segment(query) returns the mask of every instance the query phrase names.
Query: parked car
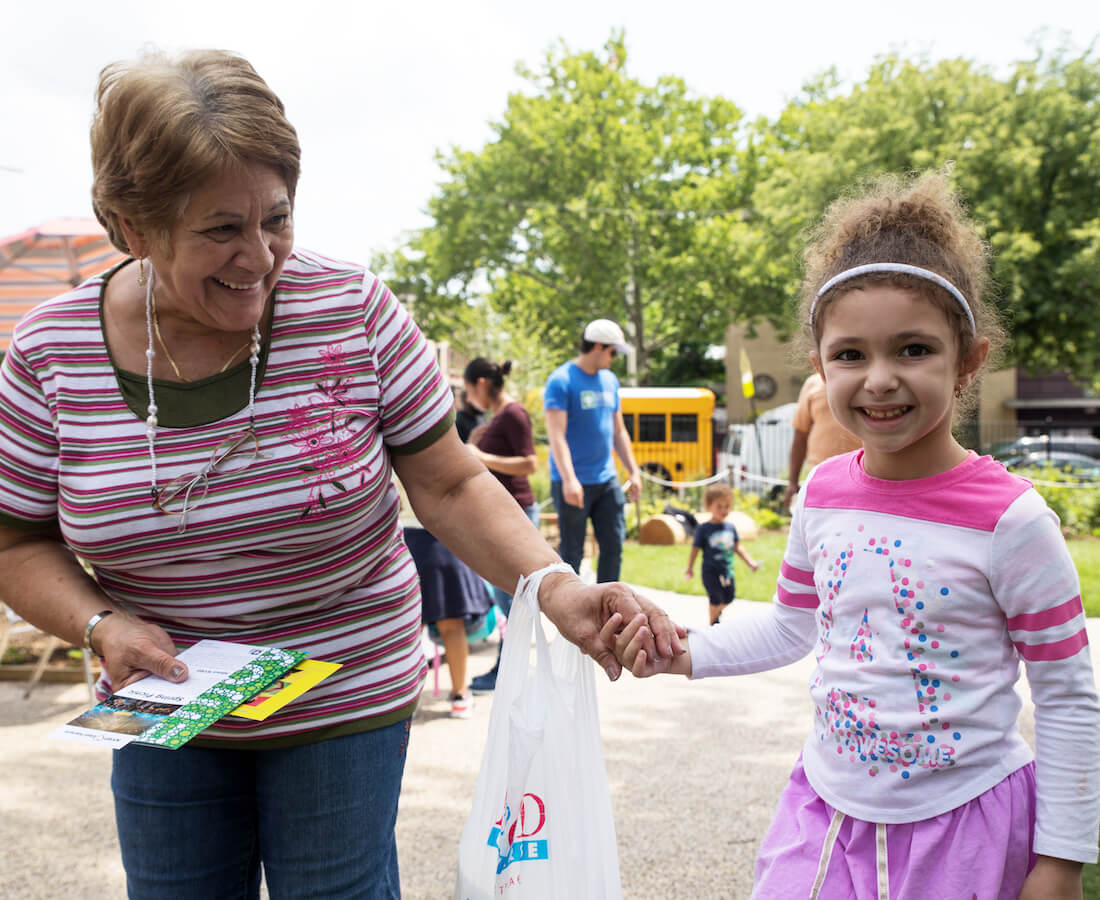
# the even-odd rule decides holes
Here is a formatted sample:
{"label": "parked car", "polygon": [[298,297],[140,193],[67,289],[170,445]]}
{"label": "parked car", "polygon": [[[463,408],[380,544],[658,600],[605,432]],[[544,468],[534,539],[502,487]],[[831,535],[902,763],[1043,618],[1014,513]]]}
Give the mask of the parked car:
{"label": "parked car", "polygon": [[1082,455],[1100,461],[1100,439],[1090,434],[1070,434],[1056,435],[1042,434],[1025,436],[995,444],[989,451],[990,455],[1003,461],[1008,459],[1031,454],[1047,455],[1057,453],[1065,453]]}
{"label": "parked car", "polygon": [[724,445],[718,457],[718,470],[731,472],[731,482],[736,489],[775,499],[783,494],[789,474],[790,451],[793,440],[793,417],[798,404],[788,403],[760,413],[754,423],[730,425]]}
{"label": "parked car", "polygon": [[1079,481],[1096,481],[1100,484],[1100,461],[1084,454],[1055,451],[1048,452],[1034,452],[1003,459],[1003,463],[1007,469],[1015,471],[1028,469],[1034,470],[1052,467]]}

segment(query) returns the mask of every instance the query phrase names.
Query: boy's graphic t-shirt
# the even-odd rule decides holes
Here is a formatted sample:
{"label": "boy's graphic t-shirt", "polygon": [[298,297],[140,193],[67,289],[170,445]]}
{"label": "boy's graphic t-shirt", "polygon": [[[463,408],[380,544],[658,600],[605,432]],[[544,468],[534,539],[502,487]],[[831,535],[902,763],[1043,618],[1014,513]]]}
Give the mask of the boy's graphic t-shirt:
{"label": "boy's graphic t-shirt", "polygon": [[694,534],[693,545],[701,550],[701,566],[704,571],[710,571],[720,576],[733,577],[733,556],[735,548],[739,542],[739,536],[734,525],[725,521],[721,522],[705,521],[697,526]]}
{"label": "boy's graphic t-shirt", "polygon": [[1034,758],[1016,725],[1022,703],[1015,686],[1024,663],[1035,708],[1035,731],[1038,750],[1035,853],[1095,862],[1100,801],[1100,713],[1077,574],[1053,513],[1029,483],[990,458],[973,455],[949,472],[910,481],[885,481],[866,474],[860,450],[820,463],[798,496],[771,613],[689,635],[694,677],[751,673],[791,662],[813,650],[816,662],[809,689],[814,707],[813,727],[802,751],[805,772],[816,793],[842,813],[870,822],[902,824],[940,815],[973,800]]}

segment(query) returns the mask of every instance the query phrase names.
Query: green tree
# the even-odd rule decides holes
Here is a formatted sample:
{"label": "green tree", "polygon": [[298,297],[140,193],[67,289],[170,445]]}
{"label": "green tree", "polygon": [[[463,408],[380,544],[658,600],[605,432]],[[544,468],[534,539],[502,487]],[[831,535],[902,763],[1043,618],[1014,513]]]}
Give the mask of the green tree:
{"label": "green tree", "polygon": [[769,299],[776,326],[787,329],[800,275],[799,252],[805,233],[832,199],[862,179],[884,173],[950,167],[976,220],[994,250],[995,297],[1013,328],[1012,358],[1023,367],[1041,370],[1063,369],[1087,381],[1100,369],[1100,333],[1095,322],[1100,292],[1100,226],[1096,197],[1100,195],[1100,65],[1087,55],[1071,58],[1061,53],[1018,64],[1006,79],[967,60],[948,60],[933,64],[887,56],[874,63],[866,80],[845,92],[830,71],[807,85],[774,122],[758,122],[754,143],[759,174],[750,207],[759,251],[741,277],[748,289]]}
{"label": "green tree", "polygon": [[801,274],[801,250],[809,230],[817,223],[829,203],[864,180],[888,172],[920,171],[957,164],[966,147],[982,141],[983,120],[1004,100],[1004,87],[988,72],[965,60],[950,60],[931,65],[887,55],[873,64],[866,80],[845,90],[831,70],[805,85],[801,95],[790,102],[774,122],[758,121],[755,141],[759,176],[751,205],[759,251],[744,278],[757,292],[770,297],[771,319],[781,331],[791,328]]}
{"label": "green tree", "polygon": [[1100,102],[1100,61],[1087,55],[1068,59],[1062,54],[1019,64],[1005,85],[1007,100],[993,111],[988,124],[988,139],[968,156],[960,178],[995,252],[995,272],[1001,301],[1012,324],[1014,357],[1019,364],[1034,371],[1065,370],[1085,383],[1095,380],[1100,369],[1100,330],[1096,321],[1100,303]]}
{"label": "green tree", "polygon": [[830,70],[811,80],[775,119],[746,124],[732,101],[693,96],[679,78],[667,77],[645,86],[625,73],[626,52],[621,34],[607,42],[601,54],[551,51],[538,71],[522,69],[531,89],[510,96],[494,140],[477,152],[454,149],[439,158],[446,180],[428,205],[435,221],[387,263],[395,289],[417,297],[418,316],[429,330],[452,337],[477,330],[470,312],[483,300],[510,324],[560,352],[573,346],[583,322],[599,314],[618,319],[638,348],[641,376],[703,378],[704,371],[684,372],[682,349],[720,342],[728,322],[768,319],[783,333],[792,329],[805,235],[833,199],[865,178],[885,173],[950,168],[994,252],[995,296],[1013,329],[1012,360],[1029,370],[1063,370],[1100,387],[1100,331],[1096,324],[1100,285],[1100,66],[1092,53],[1040,52],[1002,76],[972,61],[879,58],[861,83],[845,87]]}
{"label": "green tree", "polygon": [[739,309],[741,290],[730,254],[748,228],[742,213],[752,188],[739,170],[742,112],[727,99],[694,97],[679,78],[665,77],[647,86],[626,74],[626,47],[620,34],[610,39],[601,52],[572,54],[563,46],[549,53],[539,70],[520,69],[531,90],[510,95],[503,118],[493,125],[496,138],[477,152],[454,149],[439,158],[446,180],[428,205],[435,224],[413,236],[405,250],[389,261],[395,289],[415,295],[420,309],[431,308],[426,327],[446,327],[476,297],[490,296],[493,306],[559,350],[573,347],[584,322],[598,315],[618,319],[638,352],[638,365],[643,377],[650,357],[684,341],[721,340],[730,315]]}

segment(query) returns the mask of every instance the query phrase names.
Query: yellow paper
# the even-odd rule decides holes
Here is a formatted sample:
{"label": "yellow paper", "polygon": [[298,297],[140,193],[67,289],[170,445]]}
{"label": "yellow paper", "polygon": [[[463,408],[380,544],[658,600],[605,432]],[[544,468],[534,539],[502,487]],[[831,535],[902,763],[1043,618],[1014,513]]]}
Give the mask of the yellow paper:
{"label": "yellow paper", "polygon": [[229,715],[260,721],[265,719],[314,686],[340,668],[340,664],[310,659],[306,659],[271,684],[252,699],[233,710]]}

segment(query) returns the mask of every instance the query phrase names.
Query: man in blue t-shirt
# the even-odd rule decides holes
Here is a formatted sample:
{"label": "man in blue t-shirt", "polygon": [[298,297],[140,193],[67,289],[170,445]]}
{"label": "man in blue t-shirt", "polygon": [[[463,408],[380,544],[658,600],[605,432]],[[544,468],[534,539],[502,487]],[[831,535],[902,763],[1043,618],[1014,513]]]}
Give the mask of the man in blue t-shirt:
{"label": "man in blue t-shirt", "polygon": [[591,519],[598,548],[597,582],[619,581],[623,541],[625,537],[624,494],[618,479],[612,455],[613,449],[629,475],[628,497],[633,501],[640,495],[641,477],[620,409],[617,378],[609,369],[616,356],[631,350],[620,327],[607,318],[591,321],[583,331],[579,356],[556,369],[548,378],[543,397],[550,448],[551,493],[557,514],[562,559],[579,572],[583,554],[587,520]]}

